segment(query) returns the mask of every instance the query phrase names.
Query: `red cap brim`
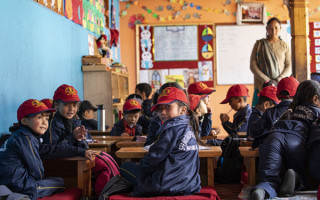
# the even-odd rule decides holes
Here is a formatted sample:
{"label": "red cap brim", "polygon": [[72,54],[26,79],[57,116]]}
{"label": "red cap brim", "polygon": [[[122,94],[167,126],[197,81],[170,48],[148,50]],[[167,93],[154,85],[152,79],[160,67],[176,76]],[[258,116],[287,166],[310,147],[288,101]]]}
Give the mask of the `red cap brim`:
{"label": "red cap brim", "polygon": [[174,101],[170,100],[166,100],[168,101],[162,101],[162,102],[155,105],[151,108],[151,110],[152,112],[156,110],[156,109],[159,105],[163,105],[170,104],[178,100],[172,100]]}
{"label": "red cap brim", "polygon": [[229,102],[230,98],[227,98],[223,100],[220,104],[225,104]]}

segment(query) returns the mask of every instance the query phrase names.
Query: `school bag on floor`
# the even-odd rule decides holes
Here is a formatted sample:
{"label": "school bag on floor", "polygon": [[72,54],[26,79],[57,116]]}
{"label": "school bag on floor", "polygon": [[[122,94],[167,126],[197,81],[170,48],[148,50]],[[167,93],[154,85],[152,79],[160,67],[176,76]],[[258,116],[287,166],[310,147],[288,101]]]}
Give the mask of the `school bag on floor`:
{"label": "school bag on floor", "polygon": [[132,191],[132,184],[126,179],[120,175],[115,175],[117,176],[112,177],[108,183],[105,186],[101,192],[99,196],[98,200],[104,200],[108,197],[114,194],[125,193],[133,192]]}
{"label": "school bag on floor", "polygon": [[218,160],[216,173],[215,174],[215,181],[221,183],[240,183],[241,175],[241,166],[242,160],[239,149],[239,142],[237,134],[231,134],[231,135],[224,139],[221,145],[222,153]]}
{"label": "school bag on floor", "polygon": [[117,176],[115,175],[120,175],[119,168],[118,164],[116,162],[108,153],[102,152],[100,154],[96,156],[95,161],[95,166],[92,170],[92,174],[95,178],[95,191],[98,197],[102,190],[112,177]]}

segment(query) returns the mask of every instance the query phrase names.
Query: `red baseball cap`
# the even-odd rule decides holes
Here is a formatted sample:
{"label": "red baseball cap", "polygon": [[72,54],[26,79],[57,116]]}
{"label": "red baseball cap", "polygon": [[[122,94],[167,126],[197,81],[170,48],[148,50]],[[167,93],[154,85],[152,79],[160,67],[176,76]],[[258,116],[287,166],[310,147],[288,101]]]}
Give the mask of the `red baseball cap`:
{"label": "red baseball cap", "polygon": [[54,94],[53,99],[53,101],[60,100],[66,103],[71,102],[80,102],[79,95],[78,97],[77,91],[74,87],[69,85],[64,84],[57,88],[57,89]]}
{"label": "red baseball cap", "polygon": [[57,111],[53,108],[49,108],[42,102],[35,99],[31,99],[27,100],[20,105],[17,111],[17,118],[19,122],[22,118],[23,118],[27,116],[33,116],[40,113],[45,112],[53,112]]}
{"label": "red baseball cap", "polygon": [[219,104],[225,104],[229,102],[231,97],[236,97],[249,96],[248,93],[248,88],[244,85],[240,84],[236,84],[236,85],[231,86],[228,91],[227,94],[226,98]]}
{"label": "red baseball cap", "polygon": [[281,91],[285,90],[286,91],[288,92],[290,97],[293,97],[296,93],[297,88],[299,84],[299,83],[294,77],[290,76],[291,77],[286,77],[280,80],[277,86],[277,94],[278,96],[283,98],[288,97],[284,95],[280,95]]}
{"label": "red baseball cap", "polygon": [[47,99],[42,99],[41,102],[43,102],[48,108],[52,108],[53,106],[53,100],[51,99],[45,98]]}
{"label": "red baseball cap", "polygon": [[187,97],[189,97],[189,105],[191,110],[194,111],[195,109],[199,104],[201,97],[202,96],[191,94]]}
{"label": "red baseball cap", "polygon": [[210,93],[217,91],[214,89],[210,88],[205,84],[202,82],[196,82],[191,84],[190,84],[188,88],[188,94],[195,94],[199,95],[208,94],[206,95],[212,94]]}
{"label": "red baseball cap", "polygon": [[142,109],[141,105],[137,100],[133,99],[130,99],[126,101],[123,106],[123,112],[134,110],[140,110]]}
{"label": "red baseball cap", "polygon": [[157,106],[160,105],[165,104],[169,104],[173,103],[173,102],[178,100],[186,103],[187,105],[188,103],[188,101],[187,96],[184,91],[174,87],[167,87],[160,93],[158,99],[157,104],[152,107],[151,110],[152,111],[156,110]]}
{"label": "red baseball cap", "polygon": [[259,96],[263,96],[273,100],[277,105],[280,101],[277,97],[277,87],[273,86],[267,86],[263,88],[258,95]]}

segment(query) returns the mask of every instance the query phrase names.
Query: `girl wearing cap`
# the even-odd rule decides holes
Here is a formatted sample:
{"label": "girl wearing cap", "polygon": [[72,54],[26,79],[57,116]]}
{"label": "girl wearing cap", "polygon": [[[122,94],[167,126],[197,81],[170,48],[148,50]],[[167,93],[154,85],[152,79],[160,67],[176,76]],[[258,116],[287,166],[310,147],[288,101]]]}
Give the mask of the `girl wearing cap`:
{"label": "girl wearing cap", "polygon": [[257,95],[262,88],[263,82],[270,80],[274,80],[278,82],[283,78],[292,75],[291,62],[291,53],[288,44],[281,39],[279,35],[281,30],[281,23],[279,19],[274,17],[268,20],[266,29],[267,33],[266,39],[257,40],[254,46],[251,54],[250,63],[250,68],[254,76],[254,90],[253,101],[252,106],[256,105],[258,97]]}
{"label": "girl wearing cap", "polygon": [[49,128],[44,135],[44,143],[49,144],[62,144],[67,145],[78,146],[83,148],[88,149],[88,144],[85,139],[92,139],[91,136],[87,131],[83,125],[81,125],[81,120],[75,118],[79,106],[80,100],[78,96],[77,92],[75,88],[69,85],[63,84],[55,91],[53,99],[54,107],[57,111],[52,119],[49,124]]}
{"label": "girl wearing cap", "polygon": [[119,120],[118,122],[114,124],[114,126],[111,131],[110,135],[115,136],[129,136],[142,135],[142,127],[138,124],[137,123],[141,115],[141,111],[142,109],[141,105],[137,100],[133,99],[129,99],[124,103],[123,108],[123,119]]}
{"label": "girl wearing cap", "polygon": [[211,108],[209,107],[210,97],[209,98],[210,94],[211,94],[217,90],[210,88],[205,84],[202,82],[196,82],[191,84],[190,84],[188,88],[188,94],[193,94],[197,95],[201,97],[201,99],[207,107],[207,113],[206,113],[200,118],[199,119],[200,124],[201,136],[207,136],[210,134],[215,135],[219,134],[221,130],[218,128],[212,128],[212,117]]}
{"label": "girl wearing cap", "polygon": [[46,178],[44,175],[44,170],[41,158],[55,158],[70,157],[79,155],[91,159],[91,152],[77,147],[70,147],[62,145],[45,145],[40,143],[39,137],[45,133],[48,127],[49,113],[55,111],[54,109],[50,109],[42,102],[34,99],[30,99],[21,104],[17,111],[17,118],[19,123],[16,127],[11,127],[12,136],[1,144],[0,145],[0,185],[5,185],[14,192],[28,195],[30,199],[34,200],[38,198],[50,195],[64,190],[64,182],[62,178],[54,177]]}
{"label": "girl wearing cap", "polygon": [[[133,183],[133,190],[132,195],[135,196],[188,195],[199,192],[200,186],[199,166],[198,141],[200,142],[198,135],[199,128],[197,118],[193,112],[189,109],[187,96],[184,91],[174,87],[166,87],[160,94],[156,105],[153,106],[151,110],[157,112],[163,124],[159,130],[159,135],[157,140],[150,146],[148,154],[141,160],[140,165],[129,162],[123,164],[120,170],[121,175]],[[192,116],[187,116],[188,112]]]}
{"label": "girl wearing cap", "polygon": [[[280,120],[273,125],[272,129],[265,134],[263,142],[259,147],[259,173],[260,183],[254,187],[249,200],[272,199],[279,194],[285,196],[293,196],[295,189],[303,189],[304,187],[307,158],[307,140],[309,136],[309,145],[310,143],[310,131],[315,127],[319,127],[320,107],[320,103],[319,99],[320,95],[320,86],[318,82],[310,80],[305,80],[298,87],[292,102],[289,107],[289,110],[282,116]],[[284,166],[287,171],[281,181],[280,172]],[[317,155],[320,153],[317,151],[312,155]],[[319,173],[319,168],[317,168],[315,172]]]}

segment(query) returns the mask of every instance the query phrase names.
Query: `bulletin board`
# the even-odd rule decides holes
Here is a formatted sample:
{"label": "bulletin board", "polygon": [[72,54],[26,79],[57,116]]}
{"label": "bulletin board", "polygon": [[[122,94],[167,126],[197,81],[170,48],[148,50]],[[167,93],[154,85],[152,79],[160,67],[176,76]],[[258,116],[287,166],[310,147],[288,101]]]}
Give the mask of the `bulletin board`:
{"label": "bulletin board", "polygon": [[216,79],[214,55],[215,54],[214,45],[215,36],[214,35],[214,25],[209,23],[207,24],[193,24],[171,25],[136,25],[136,49],[137,71],[138,82],[148,82],[153,88],[157,89],[166,82],[176,81],[186,88],[192,83],[197,81],[201,81],[208,85],[208,87],[215,87],[215,81]]}
{"label": "bulletin board", "polygon": [[[258,25],[216,25],[216,40],[217,82],[218,85],[246,84],[253,84],[254,79],[253,74],[250,69],[250,58],[253,47],[256,41],[266,37],[266,26],[262,24]],[[281,27],[280,38],[284,41],[291,47],[291,39],[290,28],[288,24],[282,24]]]}
{"label": "bulletin board", "polygon": [[320,73],[320,22],[310,22],[309,25],[309,30],[310,48],[310,69],[311,73]]}

